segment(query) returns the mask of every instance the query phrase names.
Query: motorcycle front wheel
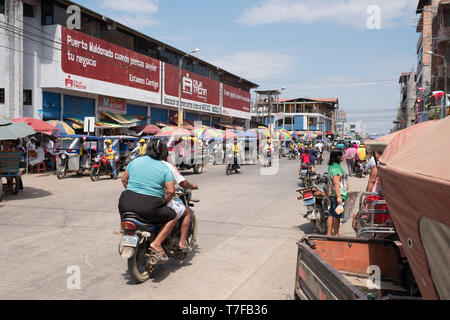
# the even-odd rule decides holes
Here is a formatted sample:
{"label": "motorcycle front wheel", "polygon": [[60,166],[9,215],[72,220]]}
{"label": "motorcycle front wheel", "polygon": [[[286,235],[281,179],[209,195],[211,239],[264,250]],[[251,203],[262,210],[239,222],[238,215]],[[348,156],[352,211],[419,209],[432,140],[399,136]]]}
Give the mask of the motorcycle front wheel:
{"label": "motorcycle front wheel", "polygon": [[66,171],[66,165],[64,164],[65,165],[60,165],[57,170],[56,174],[58,179],[61,179],[65,177]]}
{"label": "motorcycle front wheel", "polygon": [[198,237],[198,226],[196,216],[193,214],[191,214],[191,223],[189,231],[187,240],[190,247],[193,251],[196,245]]}
{"label": "motorcycle front wheel", "polygon": [[146,254],[148,243],[145,241],[139,245],[136,249],[134,255],[128,259],[128,270],[131,278],[134,283],[142,283],[146,281],[150,278],[152,271],[148,269],[146,261],[146,257],[145,252]]}
{"label": "motorcycle front wheel", "polygon": [[100,167],[93,167],[94,168],[91,168],[90,174],[90,178],[94,183],[94,181],[99,180],[99,173]]}

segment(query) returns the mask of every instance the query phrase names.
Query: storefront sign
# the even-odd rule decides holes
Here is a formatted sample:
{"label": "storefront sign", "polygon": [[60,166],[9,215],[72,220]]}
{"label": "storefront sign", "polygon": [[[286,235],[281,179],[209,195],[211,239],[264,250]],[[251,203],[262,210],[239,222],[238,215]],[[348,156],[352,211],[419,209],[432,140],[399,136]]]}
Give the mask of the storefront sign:
{"label": "storefront sign", "polygon": [[[220,86],[219,82],[185,70],[182,70],[181,103],[183,109],[187,109],[211,113],[220,114],[220,105],[219,101],[220,97]],[[177,107],[179,102],[178,98],[179,90],[179,69],[176,67],[166,63],[164,63],[164,95],[163,104]]]}
{"label": "storefront sign", "polygon": [[92,79],[99,80],[158,93],[160,90],[160,61],[85,34],[80,32],[63,27],[61,27],[62,50],[61,51],[61,65],[63,72]]}
{"label": "storefront sign", "polygon": [[250,119],[251,117],[250,111],[251,109],[251,97],[250,93],[237,88],[235,88],[225,84],[223,84],[222,91],[222,99],[223,103],[222,114],[241,118]]}
{"label": "storefront sign", "polygon": [[112,113],[121,114],[126,114],[126,109],[127,105],[125,100],[116,98],[101,96],[99,96],[99,111],[107,111]]}

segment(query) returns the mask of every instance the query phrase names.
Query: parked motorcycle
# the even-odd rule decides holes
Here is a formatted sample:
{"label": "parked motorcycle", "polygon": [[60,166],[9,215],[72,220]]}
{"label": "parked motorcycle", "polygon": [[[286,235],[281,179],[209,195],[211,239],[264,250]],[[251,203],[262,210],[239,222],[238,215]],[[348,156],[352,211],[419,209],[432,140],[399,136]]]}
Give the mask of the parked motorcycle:
{"label": "parked motorcycle", "polygon": [[317,175],[316,173],[312,171],[312,165],[308,163],[309,164],[301,164],[299,175],[299,179],[298,184],[301,187],[308,187],[312,185],[313,180]]}
{"label": "parked motorcycle", "polygon": [[[103,153],[99,153],[95,158],[92,165],[90,173],[90,177],[92,181],[96,181],[99,180],[100,176],[103,175],[110,175],[112,179],[114,177],[112,168],[110,164],[109,160]],[[115,162],[116,168],[118,168],[118,165],[119,161],[116,157]]]}
{"label": "parked motorcycle", "polygon": [[310,221],[313,224],[315,233],[323,234],[327,234],[327,222],[328,214],[330,206],[330,201],[327,195],[328,189],[327,190],[328,178],[326,172],[322,178],[319,174],[313,182],[313,186],[297,190],[301,195],[296,199],[300,200],[303,199],[303,204],[306,208],[307,212],[303,217]]}
{"label": "parked motorcycle", "polygon": [[237,156],[234,156],[233,153],[229,153],[228,155],[227,153],[226,171],[226,175],[230,175],[234,171],[235,173],[239,173],[239,169],[237,163]]}
{"label": "parked motorcycle", "polygon": [[[161,225],[151,223],[131,212],[127,212],[122,215],[121,230],[122,237],[119,244],[119,253],[121,257],[127,259],[128,269],[130,276],[135,283],[141,283],[147,281],[150,277],[156,266],[163,264],[159,257],[150,250],[150,245],[157,236],[161,229]],[[177,260],[183,260],[187,254],[179,250],[178,246],[181,229],[181,221],[178,220],[170,235],[165,240],[161,245],[169,258],[173,258]],[[197,241],[198,233],[198,226],[194,210],[191,209],[191,223],[188,232],[187,241],[190,248],[194,249]],[[177,186],[176,195],[186,206],[193,207],[195,202],[200,201],[191,199],[191,191]]]}

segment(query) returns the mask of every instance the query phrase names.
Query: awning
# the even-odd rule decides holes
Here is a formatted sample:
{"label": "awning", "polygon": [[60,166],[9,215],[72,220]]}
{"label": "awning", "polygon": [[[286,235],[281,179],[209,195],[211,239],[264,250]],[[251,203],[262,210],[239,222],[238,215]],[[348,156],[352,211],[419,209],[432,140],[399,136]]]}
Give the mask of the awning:
{"label": "awning", "polygon": [[[123,125],[117,124],[104,122],[100,121],[96,121],[95,124],[96,127],[105,129],[108,128],[114,128],[112,129],[119,128],[123,128],[128,127]],[[66,118],[66,120],[68,120],[74,123],[74,125],[76,125],[80,127],[80,128],[84,128],[84,121],[80,119],[74,118]]]}
{"label": "awning", "polygon": [[102,114],[122,125],[130,126],[133,125],[138,125],[136,124],[142,120],[140,119],[139,119],[135,116],[128,115],[122,114],[117,114],[105,111],[102,111]]}

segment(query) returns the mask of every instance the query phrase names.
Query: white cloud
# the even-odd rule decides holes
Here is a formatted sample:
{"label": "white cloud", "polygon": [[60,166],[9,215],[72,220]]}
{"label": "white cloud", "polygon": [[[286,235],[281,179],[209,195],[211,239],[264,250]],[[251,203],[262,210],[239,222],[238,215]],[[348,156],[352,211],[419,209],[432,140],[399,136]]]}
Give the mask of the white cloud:
{"label": "white cloud", "polygon": [[292,56],[286,54],[269,51],[251,52],[248,51],[244,52],[239,52],[229,55],[221,57],[208,59],[209,61],[225,70],[237,75],[241,76],[251,81],[253,79],[269,79],[282,76],[290,72],[294,66],[296,59]]}
{"label": "white cloud", "polygon": [[158,12],[159,0],[109,0],[105,1],[101,1],[102,7],[109,8],[115,11],[121,12],[125,12],[137,14],[153,14]]}
{"label": "white cloud", "polygon": [[388,27],[401,23],[407,23],[412,24],[415,17],[415,9],[417,5],[417,1],[413,0],[308,0],[261,0],[259,4],[244,10],[244,13],[238,18],[237,22],[250,25],[258,25],[283,22],[308,24],[317,22],[330,23],[358,28],[366,28],[368,19],[371,14],[366,13],[369,6],[375,5],[379,7],[381,11],[381,28]]}

